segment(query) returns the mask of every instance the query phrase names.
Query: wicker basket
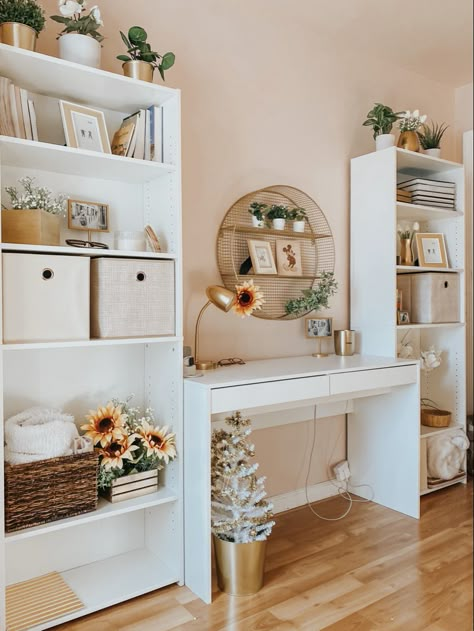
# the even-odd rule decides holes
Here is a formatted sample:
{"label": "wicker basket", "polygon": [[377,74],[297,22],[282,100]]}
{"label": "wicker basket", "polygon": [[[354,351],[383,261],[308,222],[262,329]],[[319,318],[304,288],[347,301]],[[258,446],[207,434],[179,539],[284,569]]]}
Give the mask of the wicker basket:
{"label": "wicker basket", "polygon": [[98,455],[92,452],[18,465],[5,464],[5,531],[9,532],[42,524],[95,510],[97,506],[97,481]]}
{"label": "wicker basket", "polygon": [[438,428],[447,427],[451,424],[451,412],[434,408],[425,407],[421,409],[421,424],[426,426]]}

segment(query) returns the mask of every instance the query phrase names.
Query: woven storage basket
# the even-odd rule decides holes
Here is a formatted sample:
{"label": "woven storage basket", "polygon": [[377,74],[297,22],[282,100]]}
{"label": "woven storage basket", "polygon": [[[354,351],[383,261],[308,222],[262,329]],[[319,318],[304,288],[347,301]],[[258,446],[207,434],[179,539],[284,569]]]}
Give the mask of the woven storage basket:
{"label": "woven storage basket", "polygon": [[95,510],[97,506],[97,483],[98,455],[92,452],[82,454],[44,460],[18,465],[5,464],[5,530],[9,532],[42,524]]}
{"label": "woven storage basket", "polygon": [[421,408],[421,424],[426,426],[433,427],[447,427],[450,425],[452,416],[450,411],[431,408]]}

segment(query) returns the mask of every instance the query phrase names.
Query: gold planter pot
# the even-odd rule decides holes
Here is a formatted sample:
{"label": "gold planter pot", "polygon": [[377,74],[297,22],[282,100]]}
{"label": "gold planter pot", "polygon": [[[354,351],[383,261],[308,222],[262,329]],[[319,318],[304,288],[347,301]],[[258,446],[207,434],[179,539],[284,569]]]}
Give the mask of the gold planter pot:
{"label": "gold planter pot", "polygon": [[153,82],[153,77],[154,67],[150,63],[142,61],[129,61],[122,64],[123,71],[125,76],[149,82]]}
{"label": "gold planter pot", "polygon": [[227,594],[235,596],[243,596],[255,594],[260,590],[263,584],[264,569],[266,545],[266,541],[258,541],[247,543],[236,543],[224,541],[213,534],[214,549],[216,562],[217,581],[219,589]]}
{"label": "gold planter pot", "polygon": [[35,52],[37,36],[37,32],[32,28],[24,24],[13,22],[6,22],[1,24],[0,25],[0,41],[3,43]]}
{"label": "gold planter pot", "polygon": [[397,147],[415,152],[419,152],[420,148],[418,136],[415,131],[405,131],[401,132],[397,143]]}

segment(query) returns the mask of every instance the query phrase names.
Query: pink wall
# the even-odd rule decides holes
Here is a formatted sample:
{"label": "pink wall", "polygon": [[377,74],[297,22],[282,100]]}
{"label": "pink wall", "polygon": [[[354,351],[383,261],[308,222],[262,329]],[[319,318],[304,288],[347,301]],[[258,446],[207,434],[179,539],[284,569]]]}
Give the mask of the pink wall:
{"label": "pink wall", "polygon": [[[374,101],[386,102],[395,109],[418,108],[435,119],[454,123],[454,90],[373,58],[364,57],[351,49],[343,50],[315,35],[309,26],[298,22],[296,4],[289,1],[286,15],[280,5],[278,18],[268,2],[254,3],[232,0],[176,0],[167,3],[162,0],[104,0],[101,5],[106,26],[104,30],[103,68],[120,73],[121,67],[114,55],[123,52],[118,32],[136,24],[144,26],[158,52],[175,51],[177,59],[176,66],[168,72],[167,84],[182,89],[185,340],[192,345],[195,318],[204,301],[205,286],[220,282],[215,256],[215,242],[219,224],[231,204],[245,193],[271,184],[284,183],[302,189],[319,203],[332,227],[336,248],[336,274],[340,289],[330,312],[338,329],[349,325],[348,303],[349,255],[349,158],[373,150],[372,134],[360,125]],[[248,359],[313,353],[313,343],[304,338],[302,321],[272,322],[251,318],[245,321],[209,308],[201,326],[201,355],[218,358],[238,355]],[[304,480],[301,459],[307,445],[309,425],[303,424],[254,434],[262,470],[269,475],[268,491],[275,493],[301,487]],[[330,435],[325,429],[329,422],[322,423],[312,482],[325,478],[326,437],[335,434],[341,420],[334,419]],[[39,43],[39,50],[55,55],[57,25],[51,22]],[[449,129],[443,152],[445,157],[454,158],[454,134]],[[56,12],[56,1],[44,0],[49,15]]]}

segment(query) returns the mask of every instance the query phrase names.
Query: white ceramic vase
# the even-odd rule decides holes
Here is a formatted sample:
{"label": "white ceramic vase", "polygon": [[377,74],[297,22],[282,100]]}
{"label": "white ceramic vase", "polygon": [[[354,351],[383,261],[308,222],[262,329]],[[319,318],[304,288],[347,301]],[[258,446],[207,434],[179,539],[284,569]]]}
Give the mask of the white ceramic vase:
{"label": "white ceramic vase", "polygon": [[273,229],[278,230],[284,230],[285,228],[285,221],[287,221],[283,218],[276,218],[272,220]]}
{"label": "white ceramic vase", "polygon": [[395,145],[395,136],[392,134],[380,134],[375,138],[376,146],[376,151],[382,150],[391,147]]}
{"label": "white ceramic vase", "polygon": [[96,68],[100,68],[101,52],[101,46],[98,41],[89,36],[75,33],[71,33],[60,36],[59,40],[59,52],[60,58],[69,61]]}
{"label": "white ceramic vase", "polygon": [[252,223],[253,227],[262,228],[264,224],[264,221],[259,219],[253,215],[252,216]]}
{"label": "white ceramic vase", "polygon": [[293,231],[301,233],[304,232],[305,228],[305,220],[300,220],[298,221],[293,221]]}
{"label": "white ceramic vase", "polygon": [[440,158],[441,154],[441,149],[439,148],[432,148],[430,149],[425,149],[424,152],[425,154],[436,158]]}

